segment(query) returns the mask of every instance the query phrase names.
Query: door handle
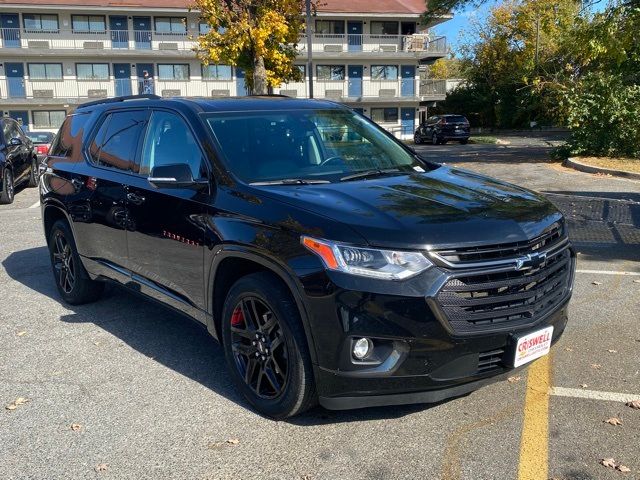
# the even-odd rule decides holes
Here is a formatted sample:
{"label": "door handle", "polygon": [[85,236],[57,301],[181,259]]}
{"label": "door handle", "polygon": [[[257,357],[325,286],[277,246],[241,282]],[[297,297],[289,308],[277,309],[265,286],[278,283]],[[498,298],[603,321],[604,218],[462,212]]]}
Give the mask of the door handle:
{"label": "door handle", "polygon": [[140,205],[145,202],[145,198],[146,197],[130,192],[128,193],[127,194],[127,200],[133,204],[136,205]]}

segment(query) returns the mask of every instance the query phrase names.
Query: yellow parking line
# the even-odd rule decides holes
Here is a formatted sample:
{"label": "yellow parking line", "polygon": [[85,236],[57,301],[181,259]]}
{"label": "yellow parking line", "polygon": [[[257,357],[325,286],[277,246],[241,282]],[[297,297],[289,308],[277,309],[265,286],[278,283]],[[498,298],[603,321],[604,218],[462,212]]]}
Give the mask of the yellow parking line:
{"label": "yellow parking line", "polygon": [[551,385],[551,358],[550,354],[535,361],[529,368],[524,410],[524,418],[521,441],[518,480],[548,480],[548,437],[549,389]]}

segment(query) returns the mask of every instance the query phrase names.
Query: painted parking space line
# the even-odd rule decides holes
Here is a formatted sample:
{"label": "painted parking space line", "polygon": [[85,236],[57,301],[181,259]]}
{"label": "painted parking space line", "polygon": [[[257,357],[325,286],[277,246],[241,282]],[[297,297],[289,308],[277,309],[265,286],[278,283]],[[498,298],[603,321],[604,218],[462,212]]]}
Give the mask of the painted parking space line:
{"label": "painted parking space line", "polygon": [[640,272],[621,271],[601,270],[596,270],[576,269],[576,273],[592,274],[609,275],[634,276],[640,276]]}
{"label": "painted parking space line", "polygon": [[548,434],[549,412],[549,391],[551,383],[551,355],[546,355],[535,361],[529,368],[524,408],[524,418],[522,430],[518,471],[518,480],[548,480]]}
{"label": "painted parking space line", "polygon": [[40,206],[40,201],[38,200],[37,202],[27,208],[32,209],[36,208]]}
{"label": "painted parking space line", "polygon": [[551,387],[549,390],[549,394],[553,396],[590,399],[597,400],[620,402],[623,403],[640,399],[640,394],[633,394],[613,392],[589,390],[569,388],[559,387]]}

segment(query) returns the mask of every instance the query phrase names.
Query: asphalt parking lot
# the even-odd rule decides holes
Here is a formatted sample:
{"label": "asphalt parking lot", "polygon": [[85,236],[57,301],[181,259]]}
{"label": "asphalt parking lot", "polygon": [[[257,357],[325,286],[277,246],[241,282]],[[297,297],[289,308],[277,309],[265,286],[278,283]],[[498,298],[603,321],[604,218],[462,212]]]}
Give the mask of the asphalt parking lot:
{"label": "asphalt parking lot", "polygon": [[[36,188],[18,191],[14,205],[0,207],[0,403],[0,479],[168,478],[195,479],[541,479],[585,480],[640,479],[640,411],[624,405],[627,400],[640,397],[640,182],[574,172],[548,160],[549,144],[538,140],[517,142],[507,146],[453,144],[417,147],[420,155],[501,178],[543,192],[568,216],[571,238],[579,252],[578,271],[567,330],[550,355],[510,379],[484,388],[467,396],[431,406],[419,405],[337,412],[318,409],[285,422],[275,422],[256,415],[236,393],[226,375],[222,351],[199,327],[178,315],[112,287],[98,303],[74,308],[60,303],[53,282],[42,232]],[[606,457],[631,470],[627,473],[599,464]],[[11,410],[4,408],[20,397],[28,400]],[[621,426],[603,422],[609,418],[619,418]]]}

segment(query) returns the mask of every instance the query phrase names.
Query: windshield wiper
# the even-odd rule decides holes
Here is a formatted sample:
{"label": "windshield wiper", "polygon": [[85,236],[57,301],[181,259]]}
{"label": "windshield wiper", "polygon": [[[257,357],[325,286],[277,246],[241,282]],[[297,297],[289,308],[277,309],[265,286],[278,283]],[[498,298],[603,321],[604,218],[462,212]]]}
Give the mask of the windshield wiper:
{"label": "windshield wiper", "polygon": [[327,180],[308,179],[292,178],[285,179],[268,181],[251,182],[250,185],[255,186],[283,185],[296,185],[319,184],[327,184],[331,182]]}
{"label": "windshield wiper", "polygon": [[340,177],[340,181],[347,181],[365,178],[377,176],[381,176],[390,173],[398,173],[401,171],[396,168],[379,169],[374,169],[360,172],[348,175],[341,178]]}

